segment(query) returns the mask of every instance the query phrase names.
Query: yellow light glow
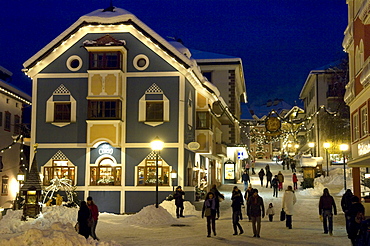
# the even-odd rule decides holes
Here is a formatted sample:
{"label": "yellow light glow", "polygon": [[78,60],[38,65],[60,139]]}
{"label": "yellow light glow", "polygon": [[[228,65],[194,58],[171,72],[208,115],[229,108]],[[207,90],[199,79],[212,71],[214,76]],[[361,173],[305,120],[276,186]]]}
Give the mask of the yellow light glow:
{"label": "yellow light glow", "polygon": [[163,141],[160,140],[158,136],[151,142],[151,146],[152,150],[157,151],[159,151],[163,149],[163,145],[164,145]]}
{"label": "yellow light glow", "polygon": [[324,148],[326,149],[331,147],[331,144],[327,142],[326,141],[323,145]]}
{"label": "yellow light glow", "polygon": [[347,151],[349,148],[348,144],[341,144],[339,147],[341,151]]}
{"label": "yellow light glow", "polygon": [[315,146],[315,143],[313,142],[309,142],[308,145],[311,149],[312,148]]}

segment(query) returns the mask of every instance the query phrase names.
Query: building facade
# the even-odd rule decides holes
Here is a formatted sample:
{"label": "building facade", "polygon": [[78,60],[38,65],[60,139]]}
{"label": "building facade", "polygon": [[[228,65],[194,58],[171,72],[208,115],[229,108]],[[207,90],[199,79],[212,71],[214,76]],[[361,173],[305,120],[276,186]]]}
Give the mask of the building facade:
{"label": "building facade", "polygon": [[20,151],[23,151],[23,138],[22,134],[23,112],[25,108],[31,106],[31,97],[25,93],[14,87],[10,83],[12,73],[6,69],[0,66],[0,172],[1,184],[0,207],[7,208],[12,208],[20,186],[17,179],[17,175],[20,171],[22,166],[22,162],[26,160],[25,155]]}
{"label": "building facade", "polygon": [[[54,179],[66,178],[71,180],[81,200],[91,195],[99,205],[101,211],[120,213],[138,212],[142,207],[154,203],[156,180],[158,174],[159,200],[164,200],[172,191],[174,185],[182,185],[186,192],[185,199],[192,201],[195,199],[195,187],[221,183],[225,156],[217,153],[217,144],[223,138],[222,123],[213,112],[216,107],[229,108],[216,86],[206,80],[189,50],[179,43],[171,43],[165,40],[134,16],[125,10],[113,7],[103,10],[97,10],[82,17],[45,47],[24,63],[24,71],[33,81],[32,144],[38,146],[36,159],[43,178],[43,185],[48,185]],[[150,142],[158,136],[164,143],[164,148],[158,153],[151,149]],[[228,117],[232,117],[231,112],[227,111]],[[170,177],[176,171],[176,178]]]}
{"label": "building facade", "polygon": [[345,100],[346,104],[350,107],[351,133],[351,137],[350,152],[352,157],[348,163],[352,170],[354,194],[360,197],[364,195],[369,195],[369,188],[361,185],[365,180],[365,174],[369,172],[370,162],[370,146],[369,123],[368,114],[369,116],[370,90],[369,84],[370,72],[370,52],[369,54],[370,41],[368,37],[370,32],[370,1],[366,0],[348,0],[348,25],[345,31],[345,36],[343,42],[344,50],[349,54],[349,82],[346,87]]}

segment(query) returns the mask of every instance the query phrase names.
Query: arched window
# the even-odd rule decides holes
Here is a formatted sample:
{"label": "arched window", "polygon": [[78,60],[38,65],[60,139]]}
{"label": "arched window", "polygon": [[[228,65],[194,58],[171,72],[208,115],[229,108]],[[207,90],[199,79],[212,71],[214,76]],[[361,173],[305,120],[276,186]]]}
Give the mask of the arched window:
{"label": "arched window", "polygon": [[98,165],[99,166],[91,167],[90,170],[90,185],[108,185],[112,186],[121,185],[121,167],[116,165],[116,163],[109,157],[105,157],[101,159],[100,158]]}

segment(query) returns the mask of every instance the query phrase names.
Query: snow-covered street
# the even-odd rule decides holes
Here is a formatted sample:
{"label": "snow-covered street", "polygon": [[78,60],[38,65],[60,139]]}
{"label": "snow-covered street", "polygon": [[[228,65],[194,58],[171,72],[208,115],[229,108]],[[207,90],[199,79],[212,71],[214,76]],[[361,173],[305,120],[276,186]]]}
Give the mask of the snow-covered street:
{"label": "snow-covered street", "polygon": [[[279,198],[272,197],[272,188],[261,187],[258,175],[251,175],[251,181],[253,188],[257,188],[264,201],[265,209],[271,201],[275,208],[274,222],[269,222],[267,217],[262,219],[261,238],[253,238],[251,224],[246,217],[241,222],[245,234],[233,236],[230,201],[231,192],[234,185],[223,185],[218,189],[227,197],[221,204],[221,217],[216,222],[217,236],[206,238],[206,220],[201,218],[201,212],[202,202],[197,202],[195,206],[185,201],[185,218],[176,219],[174,201],[164,201],[157,210],[154,205],[143,208],[139,213],[132,215],[117,215],[104,213],[100,214],[97,232],[100,242],[90,239],[86,240],[75,232],[73,226],[76,220],[77,209],[58,208],[50,209],[45,209],[43,218],[22,222],[17,217],[18,211],[9,214],[0,221],[0,245],[46,245],[113,245],[199,245],[242,245],[246,243],[253,245],[351,245],[345,231],[345,225],[344,216],[340,206],[340,200],[343,193],[343,169],[335,165],[327,178],[321,177],[315,180],[323,183],[316,185],[315,189],[300,189],[296,192],[297,200],[293,217],[293,229],[291,230],[285,227],[285,222],[279,221],[283,191],[279,192]],[[338,215],[334,217],[334,231],[332,236],[323,233],[322,223],[319,218],[318,207],[318,202],[324,187],[328,187],[330,192],[334,197],[337,205]],[[259,160],[256,164],[256,173],[268,163],[274,176],[280,170],[282,170],[282,166],[273,162]],[[284,169],[283,173],[285,177],[284,188],[292,184],[292,172]],[[302,174],[298,173],[299,185],[302,180]],[[33,237],[38,244],[29,244]],[[352,185],[351,179],[347,178],[347,184]],[[238,187],[243,191],[243,184],[239,183]],[[59,224],[51,224],[55,221]]]}

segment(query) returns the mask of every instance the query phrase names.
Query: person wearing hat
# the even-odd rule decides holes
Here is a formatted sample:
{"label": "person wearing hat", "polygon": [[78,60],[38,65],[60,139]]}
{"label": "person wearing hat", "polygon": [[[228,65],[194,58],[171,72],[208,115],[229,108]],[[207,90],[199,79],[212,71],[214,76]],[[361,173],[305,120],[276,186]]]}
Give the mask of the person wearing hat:
{"label": "person wearing hat", "polygon": [[258,190],[254,188],[253,192],[253,196],[248,199],[247,208],[248,206],[249,215],[252,219],[252,226],[254,237],[260,238],[261,220],[261,215],[263,219],[265,215],[264,203],[262,198],[258,194]]}
{"label": "person wearing hat", "polygon": [[183,202],[184,202],[183,197],[185,194],[185,192],[183,191],[181,186],[178,186],[176,189],[174,196],[176,208],[176,214],[177,218],[182,217],[184,217],[183,214],[184,207]]}

